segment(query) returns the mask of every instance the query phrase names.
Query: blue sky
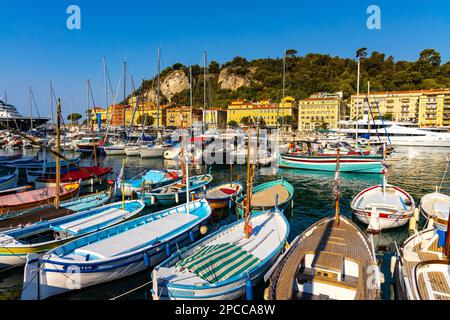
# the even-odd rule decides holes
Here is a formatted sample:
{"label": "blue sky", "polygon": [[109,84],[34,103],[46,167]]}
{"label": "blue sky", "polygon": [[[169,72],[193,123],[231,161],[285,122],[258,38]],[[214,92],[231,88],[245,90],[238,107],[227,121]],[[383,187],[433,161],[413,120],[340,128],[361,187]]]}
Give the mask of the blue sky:
{"label": "blue sky", "polygon": [[[444,62],[450,60],[450,3],[446,0],[421,1],[391,0],[339,0],[305,1],[301,0],[269,1],[232,0],[215,2],[199,0],[146,1],[130,0],[126,1],[48,0],[34,1],[0,0],[2,7],[2,17],[0,21],[0,41],[2,45],[0,52],[0,97],[7,93],[9,102],[17,106],[22,114],[29,114],[27,89],[32,86],[41,115],[50,115],[49,81],[53,82],[56,95],[61,98],[65,115],[69,112],[69,98],[73,97],[73,111],[84,114],[86,103],[86,79],[91,79],[97,105],[103,105],[104,86],[103,82],[102,57],[106,55],[114,89],[119,79],[123,60],[127,58],[129,70],[138,82],[155,74],[157,46],[162,46],[162,68],[177,62],[187,64],[202,63],[202,50],[207,49],[208,60],[227,61],[238,55],[249,59],[282,56],[284,49],[294,48],[301,54],[316,52],[353,58],[356,50],[363,47],[393,55],[397,60],[416,60],[419,52],[425,48],[434,48],[440,52]],[[366,8],[372,4],[376,4],[381,8],[382,30],[369,30],[366,26]],[[66,8],[74,3],[81,8],[81,30],[70,31],[66,27]]]}

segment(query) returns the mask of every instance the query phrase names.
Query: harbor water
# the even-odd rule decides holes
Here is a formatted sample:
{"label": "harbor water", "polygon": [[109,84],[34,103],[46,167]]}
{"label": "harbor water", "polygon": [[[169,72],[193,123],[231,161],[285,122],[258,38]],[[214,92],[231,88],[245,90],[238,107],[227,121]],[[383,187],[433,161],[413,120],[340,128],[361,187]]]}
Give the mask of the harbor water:
{"label": "harbor water", "polygon": [[[292,184],[295,188],[293,208],[284,211],[291,225],[289,240],[290,242],[312,224],[324,217],[334,214],[335,209],[332,188],[335,173],[284,169],[280,169],[276,175],[257,175],[255,185],[282,177]],[[442,181],[442,177],[447,165],[448,148],[400,147],[389,159],[388,182],[402,188],[412,195],[418,206],[422,196],[435,191],[437,186],[442,185],[442,193],[449,194],[450,182],[449,177]],[[116,298],[123,299],[151,299],[149,282],[151,269],[137,275],[63,296],[56,299],[84,299],[103,300]],[[396,243],[398,247],[410,234],[407,226],[402,228],[386,231],[374,236],[375,243],[385,278],[383,289],[383,299],[394,299],[390,270],[391,258],[395,253]],[[340,213],[351,218],[350,202],[360,191],[373,185],[382,183],[384,176],[376,174],[347,174],[341,173],[341,189]],[[20,298],[22,284],[23,268],[17,268],[0,272],[0,300]],[[160,159],[142,159],[138,157],[133,158],[129,157],[126,161],[125,175],[128,180],[148,169],[158,169],[179,167],[178,164]],[[212,232],[224,225],[237,220],[234,210],[225,209],[220,218],[209,222],[208,232]],[[115,168],[111,177],[115,179],[119,173],[122,165],[123,156],[101,157],[102,166]],[[213,185],[230,180],[230,167],[213,167],[211,173],[214,177]],[[245,182],[246,166],[233,166],[233,180]],[[205,166],[191,167],[191,174],[207,173],[209,169]],[[255,291],[256,299],[263,299],[263,291],[267,284],[261,283]],[[83,189],[84,194],[107,188],[107,186],[96,186]],[[81,165],[92,165],[92,158],[82,159]],[[146,208],[146,213],[156,212],[159,208]],[[358,223],[361,228],[366,229],[364,225]],[[125,294],[138,287],[142,288]]]}

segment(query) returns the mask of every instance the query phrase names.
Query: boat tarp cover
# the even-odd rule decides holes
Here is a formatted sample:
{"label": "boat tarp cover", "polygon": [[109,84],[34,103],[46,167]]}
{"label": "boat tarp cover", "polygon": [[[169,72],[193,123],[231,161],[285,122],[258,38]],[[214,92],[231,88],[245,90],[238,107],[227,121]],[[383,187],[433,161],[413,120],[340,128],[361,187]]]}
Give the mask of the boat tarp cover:
{"label": "boat tarp cover", "polygon": [[267,189],[259,191],[252,195],[251,202],[251,206],[260,207],[268,207],[275,206],[276,199],[276,195],[278,195],[278,202],[279,204],[283,203],[288,200],[290,196],[289,191],[285,187],[280,184],[271,187]]}
{"label": "boat tarp cover", "polygon": [[176,265],[177,268],[185,268],[200,277],[204,280],[213,283],[221,282],[240,274],[244,273],[260,261],[257,257],[246,251],[234,243],[224,243],[214,245],[206,246],[201,249],[192,255],[180,261]]}

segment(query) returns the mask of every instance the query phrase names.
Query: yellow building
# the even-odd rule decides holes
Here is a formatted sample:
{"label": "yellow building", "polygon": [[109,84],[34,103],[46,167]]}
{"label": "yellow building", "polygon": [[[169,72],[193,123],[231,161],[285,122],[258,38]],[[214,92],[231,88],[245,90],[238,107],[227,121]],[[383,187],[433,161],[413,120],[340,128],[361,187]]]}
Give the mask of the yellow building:
{"label": "yellow building", "polygon": [[[378,113],[377,104],[378,103],[379,110],[382,116],[387,119],[398,122],[411,122],[418,123],[420,127],[433,126],[449,126],[450,100],[450,89],[443,89],[441,90],[412,90],[402,91],[376,92],[370,93],[370,97],[369,101],[374,117],[379,117]],[[364,100],[367,96],[365,95],[360,95],[359,112],[357,106],[357,95],[351,96],[351,103],[350,116],[351,120],[355,120],[358,112],[358,117],[361,119],[366,108]]]}
{"label": "yellow building", "polygon": [[243,117],[251,117],[256,120],[262,118],[268,127],[277,127],[277,119],[286,116],[296,116],[297,106],[293,97],[285,97],[280,104],[274,103],[269,100],[254,102],[243,100],[234,101],[228,106],[227,115],[227,123],[234,121],[241,125]]}
{"label": "yellow building", "polygon": [[[133,126],[142,126],[141,122],[147,117],[153,117],[153,126],[156,127],[158,118],[158,110],[157,106],[151,103],[144,103],[136,108],[133,106],[113,105],[109,106],[107,110],[102,108],[97,107],[94,109],[89,110],[89,114],[93,115],[89,118],[95,123],[97,123],[96,114],[100,114],[102,122],[105,126],[110,123],[111,126],[116,127],[124,126],[129,126],[133,120]],[[159,117],[160,121],[159,125],[162,127],[165,123],[165,112],[166,106],[160,106]]]}
{"label": "yellow building", "polygon": [[191,127],[194,122],[202,121],[202,110],[200,109],[192,108],[192,120],[191,117],[191,108],[186,106],[179,107],[171,107],[166,109],[166,118],[165,127],[175,127],[179,128],[181,125],[181,114],[183,118],[183,127]]}
{"label": "yellow building", "polygon": [[345,105],[342,98],[342,93],[331,94],[327,93],[318,93],[298,102],[299,109],[298,122],[298,131],[310,131],[322,129],[332,129],[337,128],[338,121],[344,117],[345,113]]}
{"label": "yellow building", "polygon": [[[369,101],[372,112],[375,118],[379,117],[378,113],[377,104],[378,104],[379,111],[383,117],[396,122],[416,122],[418,117],[419,101],[424,91],[422,90],[411,90],[407,91],[375,92],[371,92]],[[357,108],[358,102],[357,95],[352,95],[350,105],[350,120],[356,120],[357,115],[360,120],[364,113],[366,106],[364,100],[368,96],[362,93],[359,98],[359,109]]]}
{"label": "yellow building", "polygon": [[420,98],[419,102],[418,123],[420,127],[431,127],[446,126],[450,126],[450,89],[445,89],[443,90],[428,90],[424,91]]}

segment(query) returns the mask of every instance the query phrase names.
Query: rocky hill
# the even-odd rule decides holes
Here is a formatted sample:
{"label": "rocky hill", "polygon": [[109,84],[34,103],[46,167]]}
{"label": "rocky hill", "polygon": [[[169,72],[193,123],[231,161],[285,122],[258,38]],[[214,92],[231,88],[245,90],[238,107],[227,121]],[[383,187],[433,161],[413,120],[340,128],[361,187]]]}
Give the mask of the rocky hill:
{"label": "rocky hill", "polygon": [[[241,57],[236,57],[231,61],[220,65],[214,61],[209,64],[207,76],[207,102],[208,106],[225,107],[233,99],[247,99],[251,100],[270,99],[277,101],[282,97],[282,80],[283,58],[258,59],[249,61]],[[421,52],[416,61],[395,61],[394,57],[374,51],[368,56],[366,48],[357,50],[357,55],[361,60],[361,91],[365,92],[367,88],[367,81],[370,80],[372,91],[423,89],[450,87],[450,62],[442,64],[440,54],[432,49],[427,49]],[[286,51],[286,95],[291,95],[298,99],[304,98],[315,92],[324,91],[334,92],[343,91],[346,98],[356,92],[357,63],[355,59],[343,58],[322,54],[308,54],[304,56],[297,56],[297,52],[292,49]],[[189,104],[189,67],[178,63],[163,70],[161,74],[161,102],[174,105]],[[203,68],[198,65],[192,65],[194,84],[194,104],[198,106],[203,105],[203,85],[204,81]],[[156,101],[156,82],[154,78],[144,82],[137,92],[150,101]]]}

